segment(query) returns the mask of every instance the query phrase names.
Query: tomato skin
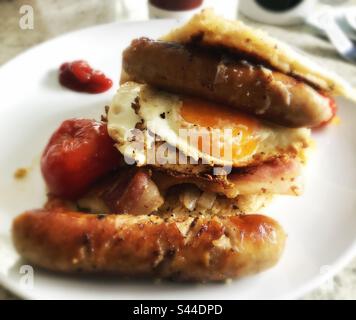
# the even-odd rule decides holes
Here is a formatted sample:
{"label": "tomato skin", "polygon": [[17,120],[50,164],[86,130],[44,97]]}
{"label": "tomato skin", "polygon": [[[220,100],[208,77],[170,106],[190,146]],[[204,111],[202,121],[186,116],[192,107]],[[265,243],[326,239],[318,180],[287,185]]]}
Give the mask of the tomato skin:
{"label": "tomato skin", "polygon": [[333,98],[330,98],[330,102],[329,105],[332,111],[332,116],[330,120],[331,121],[335,116],[337,112],[337,108],[338,110],[336,102]]}
{"label": "tomato skin", "polygon": [[324,96],[328,98],[329,102],[329,106],[331,110],[332,114],[332,115],[329,120],[323,122],[318,125],[318,126],[312,128],[315,129],[320,129],[325,127],[329,124],[330,124],[332,120],[333,120],[336,115],[337,111],[337,106],[336,102],[332,97],[325,95]]}
{"label": "tomato skin", "polygon": [[67,199],[75,199],[84,194],[97,179],[101,177],[120,166],[122,162],[122,158],[118,151],[114,148],[114,142],[107,133],[107,127],[105,123],[87,119],[71,119],[63,122],[59,128],[52,135],[43,153],[41,160],[41,170],[49,191],[52,194]]}

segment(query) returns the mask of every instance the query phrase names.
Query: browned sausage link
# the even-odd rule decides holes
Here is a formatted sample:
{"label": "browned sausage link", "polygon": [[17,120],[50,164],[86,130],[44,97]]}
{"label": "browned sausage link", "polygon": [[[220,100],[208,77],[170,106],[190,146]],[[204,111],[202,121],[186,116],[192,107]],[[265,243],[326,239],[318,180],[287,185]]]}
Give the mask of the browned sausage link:
{"label": "browned sausage link", "polygon": [[313,127],[331,118],[332,114],[329,105],[329,99],[325,97],[308,85],[284,74],[234,58],[229,58],[225,55],[215,52],[174,43],[150,40],[145,38],[141,38],[133,41],[130,47],[125,50],[123,56],[123,67],[130,80],[147,83],[174,92],[194,95],[233,106],[240,110],[281,125],[292,127]]}
{"label": "browned sausage link", "polygon": [[19,216],[13,223],[13,237],[17,251],[31,263],[51,270],[65,272],[101,272],[127,276],[146,276],[196,281],[221,280],[238,277],[262,271],[274,265],[278,260],[283,250],[285,239],[284,231],[273,219],[260,215],[213,217],[201,216],[194,218],[188,216],[163,219],[157,216],[107,215],[90,215],[77,212],[67,212],[65,208],[29,211]]}

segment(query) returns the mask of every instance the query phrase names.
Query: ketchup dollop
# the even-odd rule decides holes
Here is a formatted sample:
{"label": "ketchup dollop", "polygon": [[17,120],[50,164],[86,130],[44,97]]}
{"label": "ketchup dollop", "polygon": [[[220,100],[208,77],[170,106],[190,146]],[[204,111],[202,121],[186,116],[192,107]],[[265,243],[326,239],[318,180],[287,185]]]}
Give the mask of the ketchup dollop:
{"label": "ketchup dollop", "polygon": [[80,92],[95,93],[101,93],[106,91],[111,88],[113,83],[112,80],[105,76],[103,72],[93,69],[86,61],[82,60],[77,60],[72,62],[66,62],[61,65],[59,71],[59,82],[64,86],[72,90]]}

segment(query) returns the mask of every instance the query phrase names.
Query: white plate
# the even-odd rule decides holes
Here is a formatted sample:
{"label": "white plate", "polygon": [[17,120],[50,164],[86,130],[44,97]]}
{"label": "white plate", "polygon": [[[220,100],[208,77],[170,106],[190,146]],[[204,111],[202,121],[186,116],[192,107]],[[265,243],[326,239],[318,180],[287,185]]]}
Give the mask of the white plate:
{"label": "white plate", "polygon": [[[317,146],[308,168],[306,193],[299,198],[287,197],[278,197],[266,211],[282,224],[289,235],[284,255],[276,267],[264,273],[227,284],[190,284],[156,283],[149,281],[132,281],[95,277],[76,277],[50,273],[35,268],[33,288],[20,271],[23,264],[11,246],[10,229],[12,219],[24,210],[41,206],[45,200],[44,185],[39,172],[39,156],[51,133],[64,119],[72,117],[98,117],[118,86],[121,52],[133,38],[140,36],[156,37],[166,32],[174,25],[175,21],[155,21],[139,23],[110,24],[83,30],[60,37],[27,51],[0,69],[1,107],[0,144],[1,148],[0,169],[0,282],[20,296],[28,298],[89,299],[238,299],[265,298],[296,298],[313,288],[340,269],[356,252],[356,136],[355,132],[356,106],[344,100],[339,100],[341,124],[315,134]],[[115,80],[113,89],[106,93],[97,95],[81,94],[61,88],[57,80],[57,69],[62,62],[83,58]],[[22,181],[15,181],[13,174],[17,167],[32,167],[29,177]]]}

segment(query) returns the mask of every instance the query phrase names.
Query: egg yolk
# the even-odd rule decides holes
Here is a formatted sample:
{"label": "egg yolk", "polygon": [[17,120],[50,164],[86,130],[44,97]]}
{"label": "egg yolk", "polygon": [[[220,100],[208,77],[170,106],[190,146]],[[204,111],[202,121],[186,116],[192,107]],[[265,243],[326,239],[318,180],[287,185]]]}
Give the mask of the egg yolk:
{"label": "egg yolk", "polygon": [[[233,163],[237,163],[242,159],[254,153],[256,149],[258,141],[254,134],[258,128],[258,121],[231,108],[203,100],[187,97],[182,98],[182,105],[180,111],[181,116],[185,121],[198,126],[198,130],[220,129],[221,134],[218,139],[212,132],[211,130],[209,135],[210,145],[210,155],[216,156],[213,153],[213,144],[218,143],[220,157]],[[198,149],[202,152],[206,152],[203,148],[203,137],[198,137]],[[230,129],[231,134],[228,136],[224,136],[223,130]],[[231,152],[226,155],[226,147],[231,148]]]}

